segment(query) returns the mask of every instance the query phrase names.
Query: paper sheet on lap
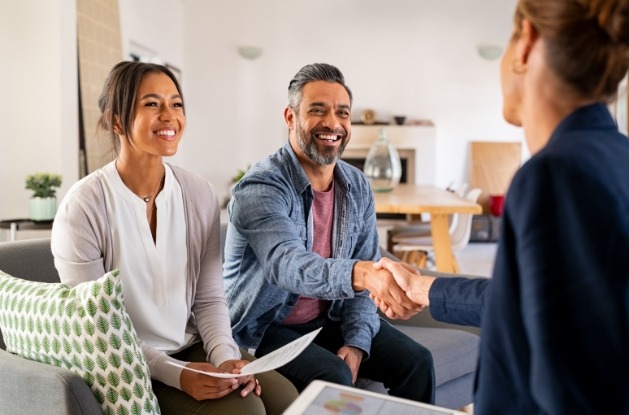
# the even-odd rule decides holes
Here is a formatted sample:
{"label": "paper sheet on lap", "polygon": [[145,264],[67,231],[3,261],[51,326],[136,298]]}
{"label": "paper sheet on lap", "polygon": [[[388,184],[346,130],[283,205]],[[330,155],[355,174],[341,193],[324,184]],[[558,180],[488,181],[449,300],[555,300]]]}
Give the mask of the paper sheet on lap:
{"label": "paper sheet on lap", "polygon": [[322,328],[319,328],[291,342],[269,354],[262,357],[248,364],[241,369],[241,373],[237,374],[228,373],[208,372],[190,368],[168,361],[171,365],[195,372],[214,377],[225,378],[234,378],[252,375],[273,370],[286,364],[299,355],[315,338]]}

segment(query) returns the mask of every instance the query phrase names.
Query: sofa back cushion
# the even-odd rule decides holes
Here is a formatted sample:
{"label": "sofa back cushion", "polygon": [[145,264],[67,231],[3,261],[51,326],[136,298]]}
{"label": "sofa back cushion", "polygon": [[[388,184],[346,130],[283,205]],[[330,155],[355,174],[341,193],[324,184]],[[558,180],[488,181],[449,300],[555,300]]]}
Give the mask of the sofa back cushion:
{"label": "sofa back cushion", "polygon": [[58,274],[54,266],[54,259],[51,251],[50,238],[44,238],[10,242],[0,242],[0,269],[6,273],[14,276],[35,281],[46,282],[59,282]]}
{"label": "sofa back cushion", "polygon": [[[10,275],[35,281],[48,282],[59,282],[59,277],[54,265],[54,260],[50,246],[50,238],[43,238],[20,241],[8,242],[0,242],[0,270]],[[5,345],[2,334],[0,332],[0,348],[5,349]]]}
{"label": "sofa back cushion", "polygon": [[117,271],[113,271],[94,281],[84,282],[71,288],[64,284],[36,282],[15,278],[0,271],[0,325],[8,351],[24,358],[66,368],[82,377],[94,393],[105,414],[160,414],[159,407],[152,389],[150,374],[139,340],[124,306],[121,280]]}

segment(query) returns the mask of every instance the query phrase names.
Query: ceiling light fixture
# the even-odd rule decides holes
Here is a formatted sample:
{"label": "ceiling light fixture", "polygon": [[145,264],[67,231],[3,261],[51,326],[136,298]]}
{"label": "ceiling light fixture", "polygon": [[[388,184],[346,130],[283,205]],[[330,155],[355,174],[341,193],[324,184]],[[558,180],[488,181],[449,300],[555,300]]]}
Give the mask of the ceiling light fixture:
{"label": "ceiling light fixture", "polygon": [[501,47],[492,45],[482,45],[477,48],[478,54],[484,59],[489,61],[493,61],[499,58],[502,54],[503,50]]}
{"label": "ceiling light fixture", "polygon": [[239,46],[238,49],[238,53],[244,58],[249,60],[253,60],[258,58],[262,53],[262,48],[254,46]]}

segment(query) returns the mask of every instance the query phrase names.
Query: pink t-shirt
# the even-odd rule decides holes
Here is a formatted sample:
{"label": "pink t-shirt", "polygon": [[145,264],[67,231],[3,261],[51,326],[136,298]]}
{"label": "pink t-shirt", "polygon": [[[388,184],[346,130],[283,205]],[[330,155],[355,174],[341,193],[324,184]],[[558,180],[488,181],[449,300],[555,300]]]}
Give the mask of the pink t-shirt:
{"label": "pink t-shirt", "polygon": [[[332,232],[334,216],[334,183],[332,183],[331,189],[325,192],[314,191],[314,198],[312,207],[313,221],[313,244],[312,251],[318,254],[323,258],[330,258],[332,255]],[[305,323],[314,319],[326,311],[328,306],[328,301],[308,297],[301,295],[295,305],[287,317],[282,324],[298,324]]]}

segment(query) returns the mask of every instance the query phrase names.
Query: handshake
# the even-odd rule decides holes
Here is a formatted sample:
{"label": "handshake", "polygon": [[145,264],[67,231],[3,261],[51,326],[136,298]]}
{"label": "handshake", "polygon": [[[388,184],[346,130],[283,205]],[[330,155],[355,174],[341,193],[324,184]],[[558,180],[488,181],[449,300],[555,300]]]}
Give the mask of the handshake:
{"label": "handshake", "polygon": [[406,263],[393,261],[387,258],[383,258],[376,262],[360,262],[356,264],[354,283],[354,287],[369,290],[370,296],[374,302],[387,317],[393,319],[407,319],[423,310],[429,303],[429,290],[436,277],[422,276],[418,270]]}

